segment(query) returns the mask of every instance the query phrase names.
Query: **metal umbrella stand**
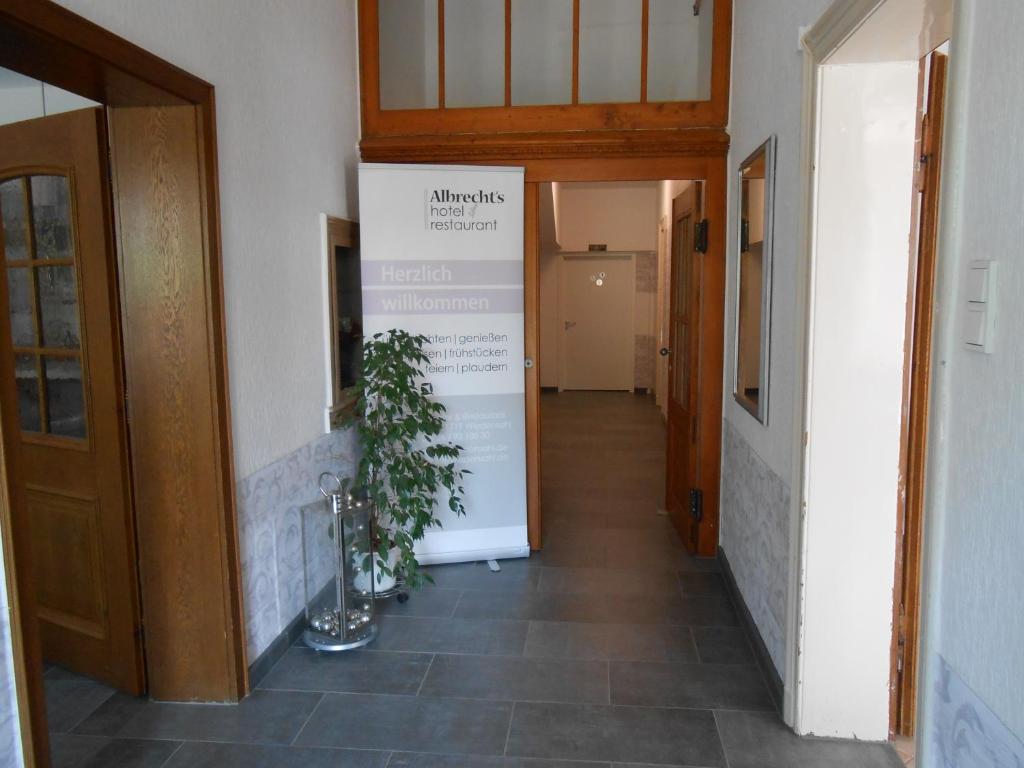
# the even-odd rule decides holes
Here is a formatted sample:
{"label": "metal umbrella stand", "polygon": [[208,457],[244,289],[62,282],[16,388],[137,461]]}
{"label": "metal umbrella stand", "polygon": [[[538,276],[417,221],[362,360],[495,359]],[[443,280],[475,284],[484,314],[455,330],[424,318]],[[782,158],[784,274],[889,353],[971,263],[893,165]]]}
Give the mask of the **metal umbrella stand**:
{"label": "metal umbrella stand", "polygon": [[[304,588],[306,628],[303,638],[307,646],[321,651],[340,651],[366,646],[377,635],[376,604],[377,599],[373,545],[374,507],[373,502],[349,492],[348,483],[328,472],[320,475],[319,486],[324,499],[305,506],[301,509],[301,531],[304,568]],[[361,582],[369,588],[360,589],[357,584]]]}

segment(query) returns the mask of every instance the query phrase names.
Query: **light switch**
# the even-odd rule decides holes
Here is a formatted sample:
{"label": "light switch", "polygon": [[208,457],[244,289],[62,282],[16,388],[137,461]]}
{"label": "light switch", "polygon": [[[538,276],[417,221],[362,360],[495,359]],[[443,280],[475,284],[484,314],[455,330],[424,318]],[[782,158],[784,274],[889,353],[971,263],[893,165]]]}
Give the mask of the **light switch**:
{"label": "light switch", "polygon": [[979,260],[970,262],[965,288],[967,303],[963,330],[965,346],[972,351],[992,353],[994,340],[995,300],[996,261]]}
{"label": "light switch", "polygon": [[990,262],[982,261],[973,261],[968,271],[967,288],[967,300],[971,303],[985,303],[988,301],[990,277],[991,273]]}
{"label": "light switch", "polygon": [[964,339],[967,346],[978,351],[984,351],[986,339],[987,321],[987,311],[982,307],[969,306],[966,316],[964,334]]}

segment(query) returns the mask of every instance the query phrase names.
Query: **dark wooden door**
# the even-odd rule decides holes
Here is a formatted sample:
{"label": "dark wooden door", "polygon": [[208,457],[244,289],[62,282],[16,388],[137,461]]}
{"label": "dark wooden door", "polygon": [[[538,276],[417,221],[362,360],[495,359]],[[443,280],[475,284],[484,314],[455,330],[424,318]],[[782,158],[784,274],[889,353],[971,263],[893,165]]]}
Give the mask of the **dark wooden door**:
{"label": "dark wooden door", "polygon": [[30,537],[31,568],[43,658],[138,695],[144,687],[135,543],[131,506],[123,382],[104,112],[95,108],[0,126],[0,209],[5,269],[2,292],[2,422],[17,429],[15,537]]}
{"label": "dark wooden door", "polygon": [[674,524],[691,552],[698,550],[699,519],[695,512],[700,500],[691,497],[691,491],[698,489],[699,443],[698,388],[700,361],[701,262],[695,248],[695,228],[701,220],[701,183],[694,182],[673,201],[672,247],[670,273],[670,305],[669,390],[667,422],[667,457],[666,504]]}

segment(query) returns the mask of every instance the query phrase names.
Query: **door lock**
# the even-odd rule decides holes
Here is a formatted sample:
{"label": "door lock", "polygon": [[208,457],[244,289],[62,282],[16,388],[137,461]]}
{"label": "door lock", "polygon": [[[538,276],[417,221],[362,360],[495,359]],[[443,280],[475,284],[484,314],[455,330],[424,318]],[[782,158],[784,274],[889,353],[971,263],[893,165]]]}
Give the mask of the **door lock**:
{"label": "door lock", "polygon": [[564,321],[564,329],[567,330],[577,325],[577,321]]}
{"label": "door lock", "polygon": [[667,347],[663,347],[659,349],[659,355],[663,357],[667,357],[670,353],[670,349]]}

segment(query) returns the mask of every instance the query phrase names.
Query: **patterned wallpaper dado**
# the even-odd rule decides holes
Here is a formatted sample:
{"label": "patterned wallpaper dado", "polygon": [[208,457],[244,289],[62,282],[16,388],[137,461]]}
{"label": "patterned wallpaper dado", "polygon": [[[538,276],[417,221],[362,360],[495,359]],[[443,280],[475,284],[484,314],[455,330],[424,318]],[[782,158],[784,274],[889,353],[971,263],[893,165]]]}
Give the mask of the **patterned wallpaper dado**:
{"label": "patterned wallpaper dado", "polygon": [[940,654],[933,657],[934,703],[932,709],[934,713],[930,737],[935,763],[943,768],[1024,768],[1024,745],[973,690],[968,686]]}
{"label": "patterned wallpaper dado", "polygon": [[787,484],[766,465],[728,420],[724,420],[721,513],[721,545],[733,570],[736,581],[780,677],[785,680],[785,624],[789,550],[788,546],[790,490]]}
{"label": "patterned wallpaper dado", "polygon": [[248,660],[251,664],[304,608],[303,560],[299,508],[319,498],[318,477],[324,470],[349,475],[353,473],[356,457],[355,433],[351,429],[323,435],[237,483],[237,501],[247,637]]}
{"label": "patterned wallpaper dado", "polygon": [[655,385],[656,369],[656,341],[653,312],[656,304],[657,282],[657,254],[653,252],[637,252],[635,256],[635,289],[639,314],[649,316],[635,318],[634,388],[653,390]]}
{"label": "patterned wallpaper dado", "polygon": [[[22,765],[19,722],[13,665],[10,651],[11,647],[11,639],[9,619],[10,614],[7,605],[1,605],[0,610],[0,768],[18,768]],[[0,590],[3,590],[3,565],[0,557]],[[0,603],[6,603],[6,595],[0,591]]]}

